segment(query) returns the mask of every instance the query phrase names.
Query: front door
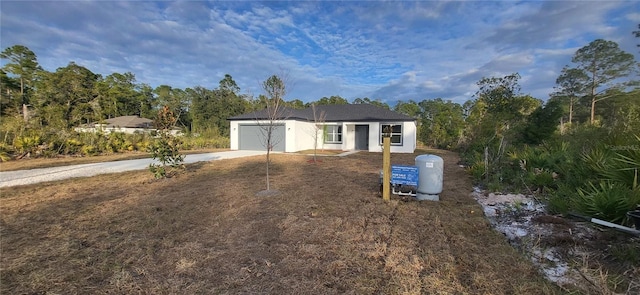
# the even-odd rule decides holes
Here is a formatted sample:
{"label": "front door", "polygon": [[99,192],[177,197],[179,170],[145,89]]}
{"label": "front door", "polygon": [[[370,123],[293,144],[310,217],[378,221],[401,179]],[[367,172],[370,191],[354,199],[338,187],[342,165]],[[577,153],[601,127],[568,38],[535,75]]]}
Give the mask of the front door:
{"label": "front door", "polygon": [[369,125],[356,125],[355,128],[355,149],[358,150],[369,150],[369,145],[368,147],[369,139]]}

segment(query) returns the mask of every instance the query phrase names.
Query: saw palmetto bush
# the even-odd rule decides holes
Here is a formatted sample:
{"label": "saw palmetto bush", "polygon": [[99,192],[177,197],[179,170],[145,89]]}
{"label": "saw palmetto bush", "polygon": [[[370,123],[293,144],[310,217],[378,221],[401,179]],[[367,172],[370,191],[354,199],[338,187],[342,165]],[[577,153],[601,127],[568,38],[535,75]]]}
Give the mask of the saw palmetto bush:
{"label": "saw palmetto bush", "polygon": [[15,149],[24,154],[34,152],[41,143],[41,137],[38,135],[24,135],[22,136],[16,137],[13,143]]}
{"label": "saw palmetto bush", "polygon": [[10,155],[12,146],[6,144],[2,142],[0,142],[0,162],[5,162],[10,160],[11,159]]}
{"label": "saw palmetto bush", "polygon": [[578,189],[578,193],[572,201],[574,208],[582,213],[609,221],[621,223],[626,220],[626,212],[632,210],[640,204],[640,188],[639,181],[640,159],[640,137],[636,136],[634,141],[626,145],[607,145],[590,151],[582,155],[583,162],[594,174],[594,179],[590,181],[587,186]]}
{"label": "saw palmetto bush", "polygon": [[640,137],[636,136],[635,144],[618,146],[608,145],[583,154],[582,158],[585,164],[596,173],[597,178],[601,180],[606,180],[623,185],[629,189],[637,189],[639,185],[640,155]]}
{"label": "saw palmetto bush", "polygon": [[601,171],[601,175],[606,178],[626,186],[627,187],[633,189],[638,189],[639,187],[640,154],[640,145],[638,149],[631,149],[625,152],[617,152],[611,165]]}
{"label": "saw palmetto bush", "polygon": [[528,190],[542,193],[557,189],[560,182],[561,175],[559,172],[564,164],[571,162],[569,158],[570,156],[566,142],[553,142],[538,146],[525,146],[519,149],[515,149],[507,153],[512,165],[519,169],[514,169],[514,173],[512,177],[517,178],[521,185],[524,185]]}
{"label": "saw palmetto bush", "polygon": [[624,223],[626,219],[626,213],[640,203],[640,190],[632,190],[620,183],[604,180],[597,183],[589,183],[587,187],[578,189],[577,195],[573,199],[573,208],[585,215],[592,217],[618,223]]}

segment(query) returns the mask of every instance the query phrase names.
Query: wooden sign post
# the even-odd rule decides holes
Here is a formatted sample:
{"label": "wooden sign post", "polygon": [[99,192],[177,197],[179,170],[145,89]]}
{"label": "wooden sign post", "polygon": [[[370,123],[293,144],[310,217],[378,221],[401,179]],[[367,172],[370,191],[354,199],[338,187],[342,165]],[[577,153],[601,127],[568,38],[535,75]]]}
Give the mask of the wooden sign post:
{"label": "wooden sign post", "polygon": [[390,130],[386,129],[388,130],[383,130],[383,192],[382,196],[384,201],[390,201],[390,187],[391,175],[390,152]]}

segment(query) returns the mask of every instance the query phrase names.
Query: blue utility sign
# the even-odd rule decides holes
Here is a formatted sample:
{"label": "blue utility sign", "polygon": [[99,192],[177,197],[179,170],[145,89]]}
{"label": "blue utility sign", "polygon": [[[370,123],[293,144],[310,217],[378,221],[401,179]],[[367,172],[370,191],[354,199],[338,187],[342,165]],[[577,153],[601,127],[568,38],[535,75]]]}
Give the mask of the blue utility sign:
{"label": "blue utility sign", "polygon": [[412,166],[397,165],[391,167],[391,183],[394,184],[406,185],[417,186],[418,184],[418,167]]}

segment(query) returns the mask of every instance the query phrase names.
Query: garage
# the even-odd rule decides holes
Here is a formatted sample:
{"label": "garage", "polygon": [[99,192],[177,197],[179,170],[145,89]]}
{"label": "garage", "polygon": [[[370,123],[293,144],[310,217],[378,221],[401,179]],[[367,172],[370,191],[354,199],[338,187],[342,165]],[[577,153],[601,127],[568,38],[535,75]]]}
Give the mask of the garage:
{"label": "garage", "polygon": [[[266,150],[266,131],[263,129],[267,126],[251,125],[239,125],[239,132],[238,136],[239,142],[238,142],[240,150]],[[286,144],[285,143],[286,136],[284,124],[278,124],[273,126],[272,135],[272,144],[274,145],[272,151],[279,151],[284,152]]]}

